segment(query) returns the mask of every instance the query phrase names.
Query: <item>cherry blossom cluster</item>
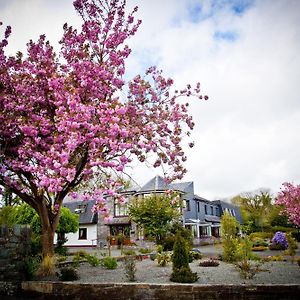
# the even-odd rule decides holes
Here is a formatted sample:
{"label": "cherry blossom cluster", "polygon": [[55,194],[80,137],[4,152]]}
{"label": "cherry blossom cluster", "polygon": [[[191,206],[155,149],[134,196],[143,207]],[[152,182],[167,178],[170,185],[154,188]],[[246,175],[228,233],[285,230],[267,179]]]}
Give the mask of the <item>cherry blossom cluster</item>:
{"label": "cherry blossom cluster", "polygon": [[[4,50],[12,29],[7,27],[4,38],[0,44],[0,132],[1,136],[0,161],[0,184],[12,188],[20,197],[28,202],[46,199],[54,207],[56,214],[65,196],[71,193],[75,196],[75,188],[83,182],[101,177],[101,188],[83,196],[86,200],[92,198],[98,200],[94,210],[107,214],[105,195],[119,197],[120,202],[124,201],[118,193],[118,180],[114,180],[132,161],[136,157],[140,162],[149,161],[155,167],[163,166],[166,177],[170,180],[179,179],[187,172],[183,165],[187,158],[182,148],[183,138],[189,135],[194,126],[192,118],[188,113],[188,103],[184,103],[178,98],[193,96],[207,100],[207,96],[200,95],[200,83],[193,88],[189,84],[183,90],[170,93],[174,81],[163,76],[162,72],[154,67],[149,68],[144,75],[138,75],[126,84],[123,78],[125,71],[125,61],[132,50],[125,44],[127,40],[135,34],[141,22],[135,18],[137,7],[127,16],[125,12],[125,1],[115,0],[75,0],[74,7],[84,21],[80,32],[67,24],[63,26],[64,32],[60,42],[61,51],[56,54],[43,34],[36,42],[30,41],[27,45],[27,54],[18,53],[12,57],[7,57]],[[126,99],[119,97],[127,91]]]}
{"label": "cherry blossom cluster", "polygon": [[282,188],[280,192],[279,192],[276,200],[276,204],[281,205],[283,206],[283,210],[285,214],[287,214],[288,217],[290,222],[300,227],[300,185],[294,185],[290,183],[284,183]]}

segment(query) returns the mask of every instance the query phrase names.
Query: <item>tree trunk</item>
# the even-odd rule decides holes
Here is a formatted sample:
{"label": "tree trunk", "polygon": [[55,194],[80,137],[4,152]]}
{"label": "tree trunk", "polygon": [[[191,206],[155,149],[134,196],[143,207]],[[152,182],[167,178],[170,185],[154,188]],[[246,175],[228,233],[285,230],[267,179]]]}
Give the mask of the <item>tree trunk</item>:
{"label": "tree trunk", "polygon": [[54,230],[50,227],[46,228],[42,227],[42,253],[43,257],[48,256],[53,256],[54,254]]}

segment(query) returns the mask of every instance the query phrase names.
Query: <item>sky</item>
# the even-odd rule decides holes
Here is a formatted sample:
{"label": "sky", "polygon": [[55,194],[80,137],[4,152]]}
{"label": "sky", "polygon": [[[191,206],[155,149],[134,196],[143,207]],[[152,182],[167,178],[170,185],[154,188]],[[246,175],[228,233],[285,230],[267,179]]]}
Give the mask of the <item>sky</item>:
{"label": "sky", "polygon": [[[128,9],[137,5],[139,9],[138,16],[143,22],[137,34],[129,43],[133,50],[127,64],[128,77],[141,73],[150,66],[155,65],[164,70],[164,75],[174,79],[176,88],[181,89],[188,83],[194,84],[200,80],[203,94],[210,96],[208,102],[190,98],[190,112],[194,119],[196,126],[192,133],[192,138],[195,142],[195,147],[191,149],[185,147],[188,158],[186,165],[188,172],[182,181],[193,181],[196,194],[211,200],[230,198],[242,192],[251,191],[268,187],[275,196],[283,182],[287,181],[300,185],[300,98],[299,94],[300,78],[300,1],[296,0],[153,0],[127,0]],[[0,0],[0,18],[4,25],[11,25],[13,32],[7,52],[13,54],[19,51],[25,52],[26,44],[30,39],[37,40],[39,34],[45,33],[53,46],[58,47],[58,41],[62,34],[62,26],[65,22],[76,27],[80,27],[80,20],[73,9],[71,0]],[[135,181],[142,185],[154,176],[162,174],[161,170],[136,165],[129,172]]]}

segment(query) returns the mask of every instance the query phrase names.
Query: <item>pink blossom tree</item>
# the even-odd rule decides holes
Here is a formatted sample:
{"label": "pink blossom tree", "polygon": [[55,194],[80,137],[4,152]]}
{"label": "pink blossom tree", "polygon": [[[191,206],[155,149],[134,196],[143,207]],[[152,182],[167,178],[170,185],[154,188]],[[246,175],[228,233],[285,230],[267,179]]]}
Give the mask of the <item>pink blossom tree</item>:
{"label": "pink blossom tree", "polygon": [[30,41],[27,45],[27,54],[18,53],[12,57],[6,57],[4,50],[11,32],[10,26],[6,27],[5,36],[0,45],[0,144],[0,183],[2,187],[8,188],[36,210],[41,219],[42,233],[43,255],[52,255],[54,233],[58,224],[62,203],[66,196],[71,194],[76,196],[76,190],[81,184],[97,179],[101,184],[83,195],[84,199],[96,199],[95,211],[107,215],[105,195],[123,198],[117,193],[120,188],[120,183],[117,178],[134,159],[144,162],[149,159],[154,167],[163,166],[165,174],[170,181],[183,176],[187,170],[182,166],[186,158],[182,146],[182,141],[185,136],[189,135],[194,126],[192,118],[188,113],[188,104],[178,98],[195,96],[201,99],[199,82],[193,89],[189,84],[181,91],[172,91],[173,80],[162,77],[162,72],[153,67],[149,68],[144,75],[138,75],[126,83],[124,79],[125,69],[125,61],[131,51],[125,42],[135,34],[141,22],[135,18],[136,8],[129,14],[125,14],[125,0],[76,0],[73,5],[83,21],[80,32],[65,23],[59,54],[55,53],[45,36],[41,35],[37,42]]}
{"label": "pink blossom tree", "polygon": [[290,183],[284,183],[282,188],[280,192],[279,192],[276,200],[276,204],[281,205],[282,205],[283,209],[283,210],[288,217],[290,222],[300,227],[300,185],[295,185],[295,186]]}

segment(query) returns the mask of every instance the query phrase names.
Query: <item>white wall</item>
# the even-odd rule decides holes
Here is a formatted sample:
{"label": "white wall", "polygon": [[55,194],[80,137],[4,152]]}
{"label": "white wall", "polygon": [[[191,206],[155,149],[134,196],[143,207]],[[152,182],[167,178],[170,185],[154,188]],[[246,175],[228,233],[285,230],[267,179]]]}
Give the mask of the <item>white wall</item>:
{"label": "white wall", "polygon": [[[96,245],[97,233],[97,225],[95,224],[87,224],[85,225],[79,225],[79,228],[87,228],[87,239],[85,240],[80,240],[78,239],[79,235],[79,232],[71,233],[66,234],[66,238],[69,240],[63,245],[68,246],[89,246]],[[56,244],[57,237],[55,234],[55,242]],[[94,240],[93,242],[91,241]]]}

